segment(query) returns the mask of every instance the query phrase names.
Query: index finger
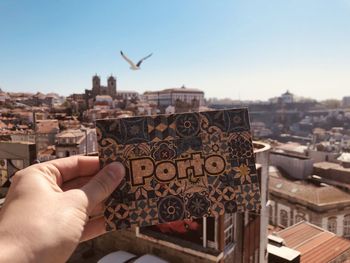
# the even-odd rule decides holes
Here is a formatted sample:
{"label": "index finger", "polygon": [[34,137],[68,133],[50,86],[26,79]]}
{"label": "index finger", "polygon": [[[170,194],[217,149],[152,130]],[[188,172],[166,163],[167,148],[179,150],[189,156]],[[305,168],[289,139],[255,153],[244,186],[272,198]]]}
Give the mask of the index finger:
{"label": "index finger", "polygon": [[56,178],[56,183],[60,186],[65,182],[73,179],[79,177],[94,176],[100,169],[99,160],[97,156],[73,156],[65,158],[57,159],[37,165],[40,166],[44,166],[49,165],[54,167],[56,171],[54,175]]}

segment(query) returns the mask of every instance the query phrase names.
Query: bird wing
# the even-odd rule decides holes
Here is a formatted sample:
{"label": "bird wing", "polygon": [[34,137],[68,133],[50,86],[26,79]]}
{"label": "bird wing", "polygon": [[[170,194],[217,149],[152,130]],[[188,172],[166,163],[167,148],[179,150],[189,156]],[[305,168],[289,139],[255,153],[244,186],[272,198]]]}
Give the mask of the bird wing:
{"label": "bird wing", "polygon": [[141,59],[136,65],[138,68],[140,66],[143,61],[152,56],[153,53],[152,53],[147,56]]}
{"label": "bird wing", "polygon": [[122,51],[120,51],[121,55],[131,66],[132,67],[136,67],[136,66],[130,59],[126,57]]}

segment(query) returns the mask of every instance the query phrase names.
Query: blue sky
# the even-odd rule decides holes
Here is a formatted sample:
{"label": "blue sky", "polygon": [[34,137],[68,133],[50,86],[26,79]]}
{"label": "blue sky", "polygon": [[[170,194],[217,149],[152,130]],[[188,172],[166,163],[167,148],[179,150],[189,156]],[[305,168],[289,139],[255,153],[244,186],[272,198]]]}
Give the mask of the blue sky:
{"label": "blue sky", "polygon": [[[35,0],[0,0],[0,87],[7,91],[26,91],[57,92],[64,95],[82,92],[91,86],[91,76],[96,73],[101,76],[102,84],[106,84],[107,75],[117,75],[119,89],[139,91],[156,90],[184,85],[204,90],[207,97],[254,99],[264,100],[279,95],[287,89],[300,96],[313,97],[317,99],[338,98],[350,94],[350,0],[268,0],[264,1],[204,0],[149,0],[79,1],[59,0],[53,1]],[[153,56],[144,62],[140,71],[130,71],[129,67],[119,54],[120,49],[135,61],[153,51]]]}

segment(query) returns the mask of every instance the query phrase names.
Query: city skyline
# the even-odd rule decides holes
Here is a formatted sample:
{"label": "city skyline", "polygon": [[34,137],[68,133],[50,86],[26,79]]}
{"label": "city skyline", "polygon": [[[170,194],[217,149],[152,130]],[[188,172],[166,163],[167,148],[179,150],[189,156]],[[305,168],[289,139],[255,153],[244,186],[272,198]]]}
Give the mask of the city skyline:
{"label": "city skyline", "polygon": [[[117,77],[118,89],[142,92],[182,86],[204,90],[207,98],[215,97],[248,100],[266,100],[280,95],[287,90],[299,96],[314,98],[319,100],[331,98],[339,99],[349,95],[350,80],[348,76],[350,56],[350,22],[348,18],[350,11],[350,1],[340,0],[330,3],[326,1],[295,1],[287,3],[272,1],[268,3],[236,1],[223,1],[219,3],[209,1],[175,2],[153,1],[145,3],[105,1],[103,5],[90,1],[78,2],[59,1],[54,3],[27,1],[23,3],[4,0],[0,4],[0,28],[3,37],[0,43],[0,87],[6,91],[56,92],[63,95],[82,92],[91,87],[91,76],[96,73],[100,75],[103,85],[108,75],[112,74]],[[153,56],[143,64],[141,71],[133,72],[119,54],[121,49],[133,60],[152,52]]]}

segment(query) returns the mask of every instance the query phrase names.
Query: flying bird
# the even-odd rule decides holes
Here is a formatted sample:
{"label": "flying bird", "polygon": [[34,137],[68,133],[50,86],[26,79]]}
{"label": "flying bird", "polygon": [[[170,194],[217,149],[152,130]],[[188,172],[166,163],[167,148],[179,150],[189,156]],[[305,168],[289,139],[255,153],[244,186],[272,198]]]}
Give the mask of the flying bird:
{"label": "flying bird", "polygon": [[152,56],[153,53],[152,53],[138,61],[138,63],[136,64],[127,57],[126,57],[122,51],[120,51],[121,55],[130,65],[130,69],[135,70],[139,70],[140,68],[141,63],[148,58]]}

